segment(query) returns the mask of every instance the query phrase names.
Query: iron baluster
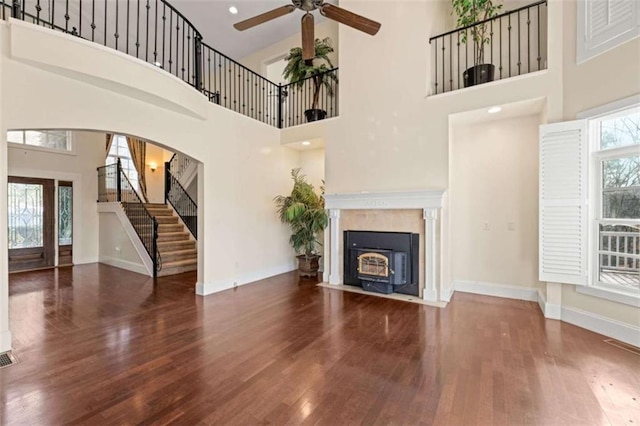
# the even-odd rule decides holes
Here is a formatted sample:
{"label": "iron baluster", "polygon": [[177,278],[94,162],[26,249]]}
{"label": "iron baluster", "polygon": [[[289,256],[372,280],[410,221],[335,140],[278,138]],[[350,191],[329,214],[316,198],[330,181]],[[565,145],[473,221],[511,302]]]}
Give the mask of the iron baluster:
{"label": "iron baluster", "polygon": [[119,1],[116,1],[116,10],[115,29],[114,37],[115,39],[115,49],[118,50],[118,43],[119,33],[118,35],[119,29],[118,25],[119,17]]}
{"label": "iron baluster", "polygon": [[158,0],[155,0],[154,19],[155,24],[154,25],[154,53],[153,51],[154,57],[154,65],[158,63],[157,59],[158,55],[158,51],[157,47],[158,47],[157,41],[158,37]]}
{"label": "iron baluster", "polygon": [[95,22],[95,0],[92,0],[92,24],[91,22],[92,33],[91,37],[92,41],[95,41],[95,31],[96,27]]}
{"label": "iron baluster", "polygon": [[530,13],[530,9],[527,9],[527,52],[528,72],[531,72],[531,61],[530,42],[530,26],[531,22]]}
{"label": "iron baluster", "polygon": [[137,7],[136,28],[136,44],[135,42],[136,50],[136,58],[139,58],[139,54],[140,40],[139,35],[140,37],[140,0],[137,0]]}
{"label": "iron baluster", "polygon": [[146,25],[145,32],[146,30],[145,43],[145,61],[149,62],[148,61],[149,45],[149,21],[150,5],[149,0],[146,0],[146,6],[145,4],[146,12]]}

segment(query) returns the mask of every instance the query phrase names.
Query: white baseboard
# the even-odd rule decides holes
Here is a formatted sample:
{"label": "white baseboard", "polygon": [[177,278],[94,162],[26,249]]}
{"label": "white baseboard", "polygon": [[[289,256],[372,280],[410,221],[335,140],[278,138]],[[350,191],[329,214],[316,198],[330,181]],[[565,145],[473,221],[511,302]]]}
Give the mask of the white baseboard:
{"label": "white baseboard", "polygon": [[573,308],[566,307],[562,307],[561,314],[561,320],[577,326],[624,342],[635,346],[640,347],[640,328],[592,313]]}
{"label": "white baseboard", "polygon": [[455,283],[452,283],[448,288],[444,289],[443,290],[442,297],[442,301],[449,303],[455,291]]}
{"label": "white baseboard", "polygon": [[538,302],[538,288],[526,287],[502,284],[491,283],[476,281],[468,281],[456,280],[453,284],[453,291],[457,291],[469,293],[485,295],[512,299]]}
{"label": "white baseboard", "polygon": [[5,330],[5,331],[0,332],[0,352],[4,352],[8,351],[12,349],[12,336],[10,331],[9,330]]}
{"label": "white baseboard", "polygon": [[215,280],[211,282],[198,282],[196,285],[196,294],[204,296],[233,288],[239,286],[257,281],[277,275],[293,271],[297,269],[297,265],[295,261],[292,261],[285,264],[245,274],[234,278],[221,280]]}
{"label": "white baseboard", "polygon": [[141,264],[139,264],[125,260],[104,256],[99,257],[99,262],[112,266],[127,270],[138,273],[144,275],[150,276],[145,266]]}
{"label": "white baseboard", "polygon": [[76,265],[88,264],[92,263],[96,263],[100,262],[100,261],[98,256],[92,256],[90,257],[86,257],[80,258],[77,260],[74,259],[73,264]]}
{"label": "white baseboard", "polygon": [[[534,288],[512,286],[506,285],[467,281],[454,281],[451,290],[492,296],[537,302],[545,318],[561,320],[574,325],[635,346],[640,347],[640,328],[592,313],[573,308],[565,307],[548,303],[542,292]],[[447,297],[446,292],[442,297]]]}

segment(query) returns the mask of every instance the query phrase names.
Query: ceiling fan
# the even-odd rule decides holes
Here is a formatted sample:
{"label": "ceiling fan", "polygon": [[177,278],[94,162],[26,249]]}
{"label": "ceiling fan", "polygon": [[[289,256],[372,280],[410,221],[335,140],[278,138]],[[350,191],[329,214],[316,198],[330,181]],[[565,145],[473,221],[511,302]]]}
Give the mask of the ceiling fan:
{"label": "ceiling fan", "polygon": [[314,18],[312,12],[318,9],[322,15],[326,17],[371,35],[375,35],[381,27],[380,23],[374,21],[329,3],[325,3],[324,0],[292,0],[292,5],[285,5],[267,12],[237,23],[233,25],[238,31],[243,31],[258,25],[288,14],[292,12],[297,8],[305,12],[302,18],[302,38],[303,60],[309,60],[313,59],[315,55],[314,40]]}

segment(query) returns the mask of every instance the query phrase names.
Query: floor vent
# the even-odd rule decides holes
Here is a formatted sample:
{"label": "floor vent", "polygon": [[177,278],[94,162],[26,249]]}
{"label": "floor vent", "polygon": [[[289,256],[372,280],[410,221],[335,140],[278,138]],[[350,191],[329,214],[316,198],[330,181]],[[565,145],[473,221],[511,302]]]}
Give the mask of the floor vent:
{"label": "floor vent", "polygon": [[636,355],[640,356],[640,348],[614,339],[605,339],[604,342],[616,347],[627,351],[635,354]]}
{"label": "floor vent", "polygon": [[10,352],[0,353],[0,369],[14,364],[17,363],[17,360]]}

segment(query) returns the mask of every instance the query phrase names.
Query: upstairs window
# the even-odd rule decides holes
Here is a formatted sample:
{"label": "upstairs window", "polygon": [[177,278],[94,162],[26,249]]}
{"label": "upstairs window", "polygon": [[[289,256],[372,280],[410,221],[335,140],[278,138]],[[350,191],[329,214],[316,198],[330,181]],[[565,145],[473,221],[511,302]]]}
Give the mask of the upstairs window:
{"label": "upstairs window", "polygon": [[640,3],[636,0],[583,0],[577,2],[577,62],[581,63],[593,57],[618,46],[640,35]]}
{"label": "upstairs window", "polygon": [[27,131],[22,130],[18,131],[7,131],[7,141],[11,143],[26,145],[49,150],[68,151],[72,151],[71,136],[71,132],[67,131],[48,130],[38,131]]}
{"label": "upstairs window", "polygon": [[133,163],[126,136],[118,135],[114,135],[111,146],[108,153],[105,164],[109,165],[117,163],[117,160],[120,159],[122,168],[136,192],[139,188],[139,180],[138,173]]}

